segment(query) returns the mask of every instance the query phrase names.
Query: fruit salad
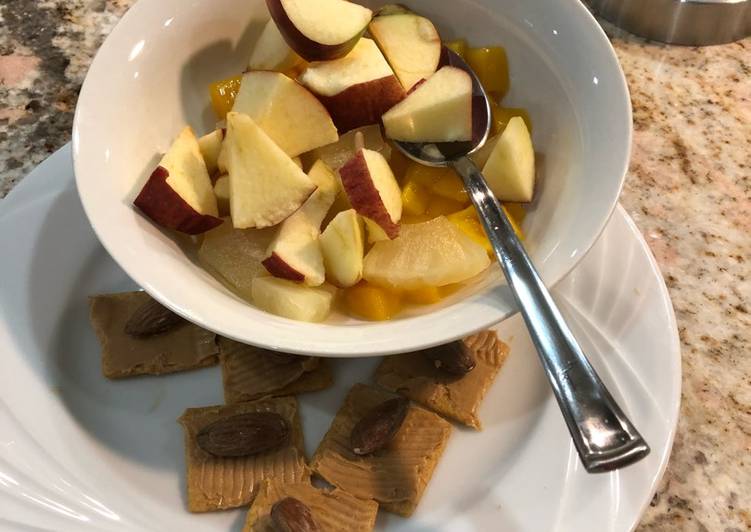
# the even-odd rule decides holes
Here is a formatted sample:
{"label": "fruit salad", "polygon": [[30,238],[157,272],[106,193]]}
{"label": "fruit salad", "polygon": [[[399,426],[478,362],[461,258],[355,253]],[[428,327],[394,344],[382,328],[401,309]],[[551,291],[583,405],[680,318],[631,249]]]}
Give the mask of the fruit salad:
{"label": "fruit salad", "polygon": [[260,309],[294,320],[324,321],[335,311],[363,320],[387,320],[398,316],[408,306],[433,305],[486,271],[493,259],[493,251],[459,177],[452,169],[426,167],[406,159],[392,142],[448,142],[472,140],[472,80],[467,72],[441,63],[443,45],[463,57],[479,77],[491,99],[492,121],[491,138],[473,157],[522,238],[523,205],[532,201],[535,185],[535,158],[530,134],[531,122],[526,110],[502,105],[509,86],[508,61],[502,47],[470,47],[465,40],[444,41],[427,13],[418,14],[398,5],[386,5],[375,11],[346,0],[266,0],[270,17],[250,53],[246,72],[231,73],[209,86],[209,97],[217,119],[217,128],[198,137],[189,126],[181,131],[133,202],[141,213],[163,228],[192,236],[200,263],[228,288]]}

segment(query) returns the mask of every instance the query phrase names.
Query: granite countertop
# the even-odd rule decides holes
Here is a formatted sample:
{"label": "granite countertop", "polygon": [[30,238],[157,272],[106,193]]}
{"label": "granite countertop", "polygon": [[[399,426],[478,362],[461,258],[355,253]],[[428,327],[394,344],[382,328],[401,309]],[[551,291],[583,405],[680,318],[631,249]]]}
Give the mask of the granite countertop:
{"label": "granite countertop", "polygon": [[[662,269],[677,315],[683,354],[683,395],[680,420],[670,465],[638,530],[741,532],[751,528],[751,310],[751,38],[734,44],[701,48],[673,47],[646,42],[605,25],[627,76],[632,96],[635,130],[632,160],[621,201],[643,233]],[[0,3],[0,198],[4,197],[21,178],[69,139],[76,98],[89,63],[102,40],[134,0],[13,0]]]}

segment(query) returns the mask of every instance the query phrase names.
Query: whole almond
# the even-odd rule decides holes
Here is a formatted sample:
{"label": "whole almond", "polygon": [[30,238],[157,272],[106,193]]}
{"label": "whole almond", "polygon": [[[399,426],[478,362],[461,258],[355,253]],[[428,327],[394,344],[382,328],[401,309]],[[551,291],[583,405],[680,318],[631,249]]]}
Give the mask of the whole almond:
{"label": "whole almond", "polygon": [[253,412],[242,414],[238,414],[218,420],[206,426],[199,431],[196,438],[198,446],[206,452],[217,457],[237,457],[253,455],[277,449],[287,444],[290,436],[290,430],[287,421],[277,413],[271,412]]}
{"label": "whole almond", "polygon": [[451,343],[435,347],[424,351],[424,355],[432,361],[435,367],[445,372],[455,376],[463,376],[467,374],[475,368],[476,364],[472,351],[461,341],[456,341]]}
{"label": "whole almond", "polygon": [[398,397],[386,401],[369,410],[354,427],[350,435],[350,443],[352,451],[358,455],[367,455],[383,448],[391,441],[401,426],[407,414],[409,402],[406,398]]}
{"label": "whole almond", "polygon": [[150,299],[138,307],[126,323],[123,331],[130,336],[141,338],[161,334],[169,331],[185,321],[185,320],[153,299]]}
{"label": "whole almond", "polygon": [[275,532],[317,532],[320,530],[312,516],[311,509],[298,499],[291,497],[287,497],[280,500],[273,505],[270,514]]}

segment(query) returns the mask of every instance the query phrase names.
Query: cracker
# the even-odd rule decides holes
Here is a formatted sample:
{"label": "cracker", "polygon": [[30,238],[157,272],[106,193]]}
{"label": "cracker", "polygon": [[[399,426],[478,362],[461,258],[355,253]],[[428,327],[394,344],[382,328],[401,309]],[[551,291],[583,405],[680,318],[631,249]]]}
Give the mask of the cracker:
{"label": "cracker", "polygon": [[398,392],[408,398],[448,418],[478,430],[482,427],[477,412],[485,395],[508,356],[509,347],[499,339],[494,331],[484,331],[463,340],[473,353],[476,361],[476,367],[466,375],[460,378],[449,375],[436,367],[423,351],[412,353],[385,357],[376,372],[376,382],[387,389]]}
{"label": "cracker", "polygon": [[452,425],[439,416],[414,404],[410,406],[402,426],[387,447],[366,456],[358,456],[351,451],[349,443],[352,428],[370,409],[395,396],[389,392],[362,384],[356,384],[350,391],[315,454],[310,466],[329,483],[360,498],[376,500],[384,510],[404,516],[410,516],[418,504],[445,447],[452,429]]}
{"label": "cracker", "polygon": [[[183,426],[185,435],[185,455],[187,474],[187,491],[188,509],[192,512],[203,512],[220,510],[247,505],[253,500],[263,479],[276,483],[299,482],[309,479],[310,471],[304,461],[303,435],[296,398],[286,397],[229,405],[187,409],[178,421]],[[207,453],[196,444],[196,436],[202,428],[222,418],[242,413],[266,411],[276,412],[286,419],[291,429],[290,443],[285,447],[274,451],[245,457],[231,458],[216,457]]]}
{"label": "cracker", "polygon": [[313,357],[301,357],[289,363],[283,364],[275,363],[268,355],[269,351],[220,337],[219,342],[225,401],[229,403],[248,401],[264,397],[283,396],[319,390],[329,387],[333,381],[332,372],[326,360]]}
{"label": "cracker", "polygon": [[219,350],[216,341],[216,335],[187,321],[166,332],[144,338],[132,337],[124,332],[125,325],[136,310],[150,299],[150,295],[141,291],[99,295],[90,297],[90,320],[101,345],[102,371],[106,378],[115,379],[143,375],[161,375],[209,366],[217,363]]}
{"label": "cracker", "polygon": [[373,530],[379,505],[374,501],[360,499],[342,490],[336,488],[332,490],[317,489],[308,482],[278,485],[264,483],[248,512],[243,532],[275,532],[270,516],[272,506],[283,498],[292,497],[304,503],[311,511],[312,517],[320,529],[329,532],[368,532]]}

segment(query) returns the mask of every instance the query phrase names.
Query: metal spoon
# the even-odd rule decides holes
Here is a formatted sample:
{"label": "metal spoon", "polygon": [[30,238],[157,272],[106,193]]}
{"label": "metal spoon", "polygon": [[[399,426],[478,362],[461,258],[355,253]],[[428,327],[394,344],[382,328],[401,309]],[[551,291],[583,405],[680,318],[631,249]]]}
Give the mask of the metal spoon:
{"label": "metal spoon", "polygon": [[509,221],[482,175],[469,156],[481,148],[487,139],[490,127],[490,109],[487,96],[472,69],[455,53],[443,47],[442,65],[451,65],[467,71],[473,79],[473,141],[430,144],[397,142],[399,149],[412,159],[425,165],[453,167],[462,177],[467,191],[478,213],[527,326],[584,467],[589,473],[611,471],[634,463],[649,454],[649,447],[608,391],[585,356],[539,276],[523,246],[515,234]]}

